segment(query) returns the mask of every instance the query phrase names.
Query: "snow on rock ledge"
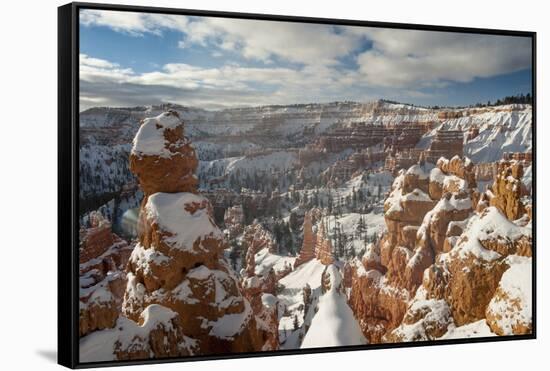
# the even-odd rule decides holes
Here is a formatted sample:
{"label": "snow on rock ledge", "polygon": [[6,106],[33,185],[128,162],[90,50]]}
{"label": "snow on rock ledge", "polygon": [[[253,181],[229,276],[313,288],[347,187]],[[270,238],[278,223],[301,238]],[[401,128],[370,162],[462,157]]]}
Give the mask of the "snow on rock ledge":
{"label": "snow on rock ledge", "polygon": [[[165,112],[156,117],[144,119],[141,126],[136,135],[133,141],[132,154],[140,156],[147,155],[165,157],[170,158],[174,153],[170,151],[171,142],[165,137],[165,131],[170,130],[175,130],[184,125],[175,112]],[[187,140],[181,137],[175,144],[184,144]]]}
{"label": "snow on rock ledge", "polygon": [[512,256],[507,259],[511,265],[509,269],[504,272],[496,292],[488,306],[486,312],[488,324],[493,331],[499,335],[514,335],[531,333],[532,327],[532,258]]}
{"label": "snow on rock ledge", "polygon": [[134,140],[130,156],[130,169],[139,179],[139,183],[146,197],[157,192],[165,192],[169,193],[180,192],[189,192],[196,193],[198,179],[195,174],[198,164],[198,160],[194,149],[188,139],[184,135],[184,125],[176,111],[168,111],[156,117],[144,120]]}
{"label": "snow on rock ledge", "polygon": [[201,243],[206,239],[222,240],[223,234],[215,224],[212,215],[210,203],[205,197],[189,193],[156,193],[150,196],[145,206],[145,210],[148,221],[152,224],[157,224],[159,229],[164,232],[163,242],[171,247],[189,252],[198,253],[197,249],[203,251],[206,247]]}
{"label": "snow on rock ledge", "polygon": [[160,357],[188,355],[193,355],[197,350],[197,342],[183,334],[179,325],[180,318],[176,312],[157,304],[153,304],[146,307],[139,319],[138,323],[123,317],[119,317],[114,328],[95,332],[85,337],[80,340],[80,362],[90,362],[137,359],[142,359],[154,357]]}

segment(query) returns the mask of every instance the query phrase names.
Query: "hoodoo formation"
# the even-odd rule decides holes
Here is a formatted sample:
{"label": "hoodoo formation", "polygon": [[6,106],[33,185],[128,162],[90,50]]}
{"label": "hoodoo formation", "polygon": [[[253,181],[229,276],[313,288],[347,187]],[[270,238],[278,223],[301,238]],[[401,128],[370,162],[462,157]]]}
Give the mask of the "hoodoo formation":
{"label": "hoodoo formation", "polygon": [[[157,357],[230,352],[262,351],[267,338],[272,334],[257,323],[256,315],[250,303],[243,295],[235,274],[223,256],[223,251],[227,244],[222,233],[214,223],[210,202],[196,191],[197,178],[194,173],[197,163],[196,153],[185,136],[183,123],[176,112],[170,111],[144,121],[135,139],[130,159],[131,169],[137,176],[145,195],[141,207],[139,221],[139,242],[134,248],[128,264],[127,283],[122,306],[122,313],[113,329],[108,330],[110,344],[103,344],[119,359],[140,359],[151,355]],[[105,340],[106,332],[83,340],[84,354],[88,348],[92,353],[97,341]],[[126,342],[128,328],[136,334],[137,341]]]}
{"label": "hoodoo formation", "polygon": [[304,217],[303,230],[303,241],[301,249],[299,254],[294,263],[294,268],[296,268],[300,265],[309,261],[316,257],[316,252],[315,254],[316,246],[316,236],[313,231],[312,222],[312,217],[311,212],[307,212]]}
{"label": "hoodoo formation", "polygon": [[315,238],[315,256],[321,263],[325,265],[331,265],[334,261],[334,256],[333,247],[331,241],[327,235],[325,224],[321,223]]}
{"label": "hoodoo formation", "polygon": [[[397,342],[435,339],[450,335],[464,326],[474,326],[480,333],[511,334],[529,333],[531,327],[530,283],[531,228],[513,222],[522,215],[517,213],[521,192],[511,193],[509,184],[518,184],[521,164],[499,163],[500,171],[492,187],[496,194],[489,190],[482,196],[477,192],[472,162],[466,158],[454,157],[450,160],[440,159],[435,167],[429,171],[417,165],[400,172],[385,203],[385,217],[388,233],[377,245],[370,245],[362,261],[354,260],[352,266],[352,280],[350,303],[369,342]],[[490,205],[499,204],[500,208],[489,206],[476,213],[473,207],[485,197],[490,200]],[[511,271],[524,278],[517,286],[509,281]],[[503,210],[513,210],[508,219]],[[501,186],[504,173],[508,183]]]}
{"label": "hoodoo formation", "polygon": [[79,265],[80,281],[80,300],[79,333],[83,336],[93,331],[113,327],[118,317],[126,283],[125,267],[131,253],[132,249],[127,243],[111,231],[111,224],[98,212],[90,214],[90,227],[80,229]]}

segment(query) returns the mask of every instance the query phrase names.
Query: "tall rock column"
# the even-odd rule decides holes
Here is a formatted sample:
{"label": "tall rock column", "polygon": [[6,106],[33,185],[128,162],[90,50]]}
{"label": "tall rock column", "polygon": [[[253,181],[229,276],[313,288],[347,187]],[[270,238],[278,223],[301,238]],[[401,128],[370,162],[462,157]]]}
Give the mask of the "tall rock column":
{"label": "tall rock column", "polygon": [[[250,303],[243,296],[236,277],[230,266],[223,257],[223,251],[227,244],[220,229],[214,223],[211,203],[204,197],[197,194],[197,178],[194,173],[198,162],[193,148],[184,134],[184,125],[176,112],[170,111],[144,121],[134,140],[130,160],[130,168],[138,178],[145,195],[140,212],[139,239],[128,264],[128,281],[123,304],[123,313],[132,320],[139,321],[144,310],[154,304],[166,307],[178,316],[178,330],[196,343],[194,354],[229,353],[261,350],[267,336],[257,325]],[[182,349],[181,354],[189,354],[189,349]]]}
{"label": "tall rock column", "polygon": [[316,242],[315,249],[316,257],[322,264],[327,265],[334,263],[334,254],[332,244],[326,233],[324,225],[322,221],[316,236]]}
{"label": "tall rock column", "polygon": [[313,232],[312,223],[312,216],[310,212],[306,212],[304,219],[303,228],[303,241],[301,249],[299,254],[294,264],[294,269],[301,265],[315,258],[315,252],[316,238]]}
{"label": "tall rock column", "polygon": [[508,219],[513,220],[518,219],[526,213],[526,208],[521,198],[525,192],[525,186],[522,185],[521,180],[523,176],[523,166],[521,162],[515,161],[500,161],[497,166],[497,173],[491,189],[490,205],[496,207],[504,213]]}

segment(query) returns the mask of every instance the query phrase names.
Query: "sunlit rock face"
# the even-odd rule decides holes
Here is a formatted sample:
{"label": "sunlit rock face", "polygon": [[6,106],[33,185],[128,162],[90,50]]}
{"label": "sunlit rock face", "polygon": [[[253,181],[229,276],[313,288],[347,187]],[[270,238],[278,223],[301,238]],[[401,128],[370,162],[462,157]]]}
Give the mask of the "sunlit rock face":
{"label": "sunlit rock face", "polygon": [[249,301],[258,326],[261,330],[261,338],[263,343],[262,350],[274,350],[279,348],[279,338],[278,331],[279,321],[278,300],[275,295],[278,277],[274,270],[270,269],[265,275],[259,275],[255,273],[256,266],[255,257],[258,252],[263,249],[272,250],[275,243],[270,232],[263,228],[261,224],[255,223],[246,227],[243,236],[243,244],[247,249],[245,261],[246,265],[241,272],[242,277],[241,286],[244,297]]}
{"label": "sunlit rock face", "polygon": [[131,161],[131,166],[148,197],[142,206],[140,217],[141,224],[140,243],[134,250],[129,265],[129,283],[126,290],[122,313],[135,321],[149,304],[159,304],[174,311],[180,318],[180,325],[185,335],[198,341],[198,353],[206,353],[254,351],[262,348],[263,340],[250,304],[242,295],[236,276],[223,257],[223,251],[227,244],[222,233],[214,222],[210,202],[204,197],[196,194],[196,177],[194,173],[197,163],[194,151],[184,135],[182,122],[176,113],[168,112],[152,120],[145,120],[135,138]]}
{"label": "sunlit rock face", "polygon": [[118,317],[126,283],[125,267],[133,248],[111,231],[111,225],[98,213],[93,213],[91,220],[91,227],[80,230],[79,265],[80,280],[79,304],[79,335],[83,336],[94,331],[113,327]]}
{"label": "sunlit rock face", "polygon": [[130,157],[130,168],[139,180],[140,186],[146,197],[157,192],[165,192],[169,193],[180,192],[196,193],[198,179],[195,173],[198,165],[198,161],[195,151],[187,137],[184,136],[184,127],[183,122],[176,111],[167,111],[156,117],[144,119],[134,139]]}
{"label": "sunlit rock face", "polygon": [[315,256],[321,263],[325,265],[329,265],[333,263],[335,259],[334,258],[334,252],[333,247],[331,241],[328,237],[325,228],[324,224],[321,224],[316,235],[315,242],[316,240],[315,249]]}
{"label": "sunlit rock face", "polygon": [[[525,220],[515,221],[524,214],[518,213],[521,193],[517,192],[512,196],[510,192],[498,198],[500,207],[486,206],[476,211],[475,206],[485,199],[497,204],[495,193],[480,195],[477,189],[473,163],[469,159],[456,156],[449,160],[441,158],[433,169],[417,165],[399,173],[385,202],[385,218],[388,232],[378,244],[369,246],[362,260],[355,260],[351,266],[351,283],[350,304],[369,342],[394,342],[436,339],[459,332],[459,328],[473,324],[489,334],[524,333],[530,331],[531,321],[529,296],[526,292],[528,283],[512,288],[503,277],[506,272],[513,268],[519,258],[524,264],[531,263],[531,227]],[[514,183],[520,190],[521,170],[501,166],[502,170],[492,189],[513,188],[508,185]],[[477,324],[481,319],[485,325]]]}
{"label": "sunlit rock face", "polygon": [[521,179],[524,171],[522,162],[518,161],[502,161],[498,163],[496,179],[489,193],[490,205],[496,207],[505,214],[508,219],[515,220],[520,218],[527,213],[527,206],[521,196],[527,195],[528,191],[524,184],[522,184]]}
{"label": "sunlit rock face", "polygon": [[312,224],[312,216],[310,212],[307,212],[304,217],[303,230],[303,241],[301,249],[299,254],[294,264],[294,268],[296,268],[302,264],[307,262],[315,258],[316,235],[314,234]]}

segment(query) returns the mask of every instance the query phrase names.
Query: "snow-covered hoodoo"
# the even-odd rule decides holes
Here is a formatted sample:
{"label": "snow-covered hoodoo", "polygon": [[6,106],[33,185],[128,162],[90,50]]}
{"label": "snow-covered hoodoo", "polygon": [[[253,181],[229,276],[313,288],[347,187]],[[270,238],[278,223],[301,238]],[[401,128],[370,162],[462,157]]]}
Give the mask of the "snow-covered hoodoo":
{"label": "snow-covered hoodoo", "polygon": [[79,333],[81,337],[94,331],[113,327],[118,318],[126,284],[125,267],[132,251],[132,247],[112,232],[110,223],[98,212],[91,213],[89,228],[81,228],[80,233],[79,260],[80,285],[79,306]]}
{"label": "snow-covered hoodoo", "polygon": [[81,341],[81,354],[88,358],[101,347],[102,353],[93,357],[125,359],[252,351],[262,350],[270,334],[257,323],[256,316],[248,300],[243,296],[236,275],[223,256],[223,251],[227,244],[222,233],[214,223],[210,202],[196,191],[197,179],[194,173],[197,163],[195,152],[184,134],[183,123],[176,112],[170,111],[151,119],[145,119],[135,138],[130,160],[132,171],[137,175],[145,195],[140,211],[138,235],[139,241],[133,251],[128,264],[128,279],[121,316],[113,329],[103,331]]}
{"label": "snow-covered hoodoo", "polygon": [[[370,245],[362,261],[354,260],[352,266],[352,282],[350,304],[361,324],[363,332],[370,342],[395,342],[425,340],[468,335],[479,336],[528,333],[531,328],[530,279],[531,234],[530,219],[524,210],[529,209],[519,198],[523,193],[519,192],[522,164],[502,162],[494,186],[481,195],[477,192],[472,161],[457,156],[449,160],[441,158],[432,170],[415,164],[396,178],[385,204],[385,216],[388,233],[377,245]],[[510,282],[508,271],[519,272],[520,282]]]}

